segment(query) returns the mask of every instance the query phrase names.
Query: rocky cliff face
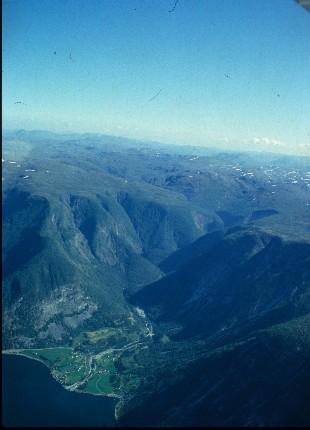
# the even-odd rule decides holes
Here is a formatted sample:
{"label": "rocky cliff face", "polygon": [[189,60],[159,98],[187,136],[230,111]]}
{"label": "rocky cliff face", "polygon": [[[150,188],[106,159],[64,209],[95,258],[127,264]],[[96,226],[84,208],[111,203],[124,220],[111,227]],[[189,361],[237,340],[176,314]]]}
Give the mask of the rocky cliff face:
{"label": "rocky cliff face", "polygon": [[89,324],[99,326],[115,319],[128,317],[130,311],[123,292],[135,291],[161,277],[163,273],[155,264],[183,244],[188,243],[204,231],[196,225],[192,211],[185,205],[164,204],[151,196],[121,191],[110,193],[108,188],[99,187],[92,192],[82,192],[78,190],[54,189],[52,193],[34,193],[32,189],[26,192],[17,186],[6,190],[4,198],[4,291],[6,335],[6,344],[14,347],[65,341],[76,331]]}

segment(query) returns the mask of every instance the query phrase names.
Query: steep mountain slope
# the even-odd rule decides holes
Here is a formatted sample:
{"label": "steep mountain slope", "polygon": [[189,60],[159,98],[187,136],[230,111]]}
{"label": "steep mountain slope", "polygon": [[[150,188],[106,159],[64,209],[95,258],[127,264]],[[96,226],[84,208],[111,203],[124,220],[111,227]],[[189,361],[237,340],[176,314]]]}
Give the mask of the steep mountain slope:
{"label": "steep mountain slope", "polygon": [[[157,328],[158,340],[140,359],[145,366],[149,363],[150,382],[142,384],[137,395],[124,407],[120,422],[125,425],[204,426],[233,425],[306,425],[310,418],[307,406],[308,384],[310,380],[309,358],[310,354],[310,243],[287,242],[256,229],[235,228],[216,241],[211,248],[206,237],[207,251],[186,264],[182,253],[176,253],[174,264],[179,254],[183,264],[175,272],[135,293],[131,299],[134,304],[142,306]],[[168,370],[172,365],[174,370],[173,374]],[[151,364],[157,355],[156,365]],[[203,239],[198,239],[197,243],[201,245]],[[197,249],[194,243],[189,249]]]}
{"label": "steep mountain slope", "polygon": [[170,255],[159,264],[159,267],[166,273],[174,272],[178,269],[186,264],[188,264],[203,255],[215,245],[219,241],[223,238],[224,232],[223,230],[218,230],[201,237],[199,239],[180,249]]}
{"label": "steep mountain slope", "polygon": [[[208,335],[217,330],[225,330],[250,319],[260,316],[295,299],[306,292],[310,285],[310,245],[306,243],[289,242],[256,229],[235,228],[225,234],[222,240],[217,241],[206,253],[190,261],[174,273],[141,290],[132,298],[132,302],[142,307],[157,321],[170,321],[177,322],[182,328],[178,336],[185,337],[200,334]],[[201,243],[202,239],[197,242]]]}
{"label": "steep mountain slope", "polygon": [[287,323],[274,325],[267,329],[253,332],[248,337],[228,343],[221,347],[211,349],[202,356],[188,359],[188,364],[181,368],[175,365],[173,374],[167,369],[155,372],[153,388],[145,387],[139,400],[135,399],[135,404],[120,419],[121,425],[156,426],[284,426],[308,426],[310,417],[308,405],[310,374],[309,360],[310,348],[310,319],[309,315],[291,320]]}
{"label": "steep mountain slope", "polygon": [[[191,207],[185,198],[167,190],[161,190],[151,185],[125,181],[121,178],[109,175],[96,167],[95,160],[84,162],[74,157],[70,144],[61,146],[63,157],[59,155],[57,139],[48,149],[35,146],[25,155],[21,164],[4,162],[3,230],[4,234],[3,252],[4,264],[4,338],[6,346],[15,347],[39,346],[68,342],[83,329],[111,326],[120,318],[125,324],[131,312],[123,291],[135,291],[163,275],[157,263],[178,248],[192,241],[205,232],[208,215],[201,209]],[[25,172],[20,176],[21,168]]]}

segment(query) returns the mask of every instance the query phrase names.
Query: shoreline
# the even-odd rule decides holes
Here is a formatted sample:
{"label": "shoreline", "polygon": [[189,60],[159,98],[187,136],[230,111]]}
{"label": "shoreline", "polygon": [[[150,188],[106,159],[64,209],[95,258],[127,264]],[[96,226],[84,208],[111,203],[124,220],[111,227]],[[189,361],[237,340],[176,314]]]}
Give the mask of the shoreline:
{"label": "shoreline", "polygon": [[[86,392],[66,389],[66,387],[54,378],[49,367],[39,359],[27,355],[16,351],[3,351],[2,357],[4,368],[10,371],[5,375],[6,385],[5,396],[12,396],[12,392],[7,388],[13,386],[14,397],[6,397],[12,406],[17,401],[18,406],[20,387],[16,384],[15,369],[18,375],[19,373],[23,383],[23,377],[22,375],[25,370],[28,375],[25,380],[26,384],[22,385],[20,398],[22,401],[19,407],[21,411],[22,417],[28,419],[28,413],[23,406],[27,402],[28,392],[30,396],[36,396],[37,389],[33,390],[32,386],[35,376],[33,375],[40,375],[39,381],[43,381],[41,385],[39,383],[39,394],[42,387],[48,387],[47,394],[60,393],[65,389],[67,394],[59,394],[68,401],[68,410],[73,409],[75,404],[80,404],[82,409],[86,405],[87,410],[96,410],[98,415],[102,407],[111,423],[107,424],[104,420],[104,426],[117,427],[116,415],[115,412],[120,399],[114,399],[113,396],[97,394],[96,398],[88,396],[69,396],[69,392],[80,394],[93,394]],[[62,408],[58,408],[59,405],[55,404],[56,415],[52,419],[63,420],[71,419],[70,411],[69,416]],[[44,420],[46,417],[40,415],[42,411],[42,402],[39,401],[39,412],[40,420]],[[7,419],[11,419],[8,414],[11,415],[12,407],[8,408],[6,403]],[[33,360],[42,363],[44,367],[37,366],[36,364],[30,365]],[[16,358],[18,356],[24,357],[20,359]],[[29,374],[28,369],[33,369]],[[25,360],[31,358],[32,360]],[[27,389],[25,392],[25,386]],[[51,392],[49,389],[51,386]],[[47,367],[48,371],[45,370]]]}
{"label": "shoreline", "polygon": [[[122,397],[116,394],[106,394],[94,393],[77,390],[71,390],[67,387],[60,383],[53,375],[51,369],[43,360],[36,357],[30,356],[22,352],[18,352],[18,350],[2,350],[2,354],[9,355],[22,356],[28,359],[37,361],[41,363],[48,369],[51,376],[58,384],[68,391],[73,392],[80,394],[83,394],[96,396],[100,396],[118,399],[119,402],[122,398]],[[46,348],[42,348],[43,351]]]}

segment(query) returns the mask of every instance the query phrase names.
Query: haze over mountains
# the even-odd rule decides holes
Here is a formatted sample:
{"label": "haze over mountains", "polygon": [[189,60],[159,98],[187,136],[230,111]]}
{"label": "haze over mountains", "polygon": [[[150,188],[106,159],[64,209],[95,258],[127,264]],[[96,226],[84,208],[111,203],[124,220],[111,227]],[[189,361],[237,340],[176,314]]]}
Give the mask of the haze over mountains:
{"label": "haze over mountains", "polygon": [[159,145],[100,135],[59,135],[51,133],[21,130],[4,134],[2,169],[3,203],[3,336],[5,349],[30,355],[37,354],[39,349],[63,347],[62,356],[40,356],[57,380],[69,389],[114,396],[118,399],[115,416],[122,425],[167,425],[171,426],[240,425],[307,425],[310,421],[307,405],[310,377],[310,223],[310,158],[233,152],[227,153],[209,149]]}

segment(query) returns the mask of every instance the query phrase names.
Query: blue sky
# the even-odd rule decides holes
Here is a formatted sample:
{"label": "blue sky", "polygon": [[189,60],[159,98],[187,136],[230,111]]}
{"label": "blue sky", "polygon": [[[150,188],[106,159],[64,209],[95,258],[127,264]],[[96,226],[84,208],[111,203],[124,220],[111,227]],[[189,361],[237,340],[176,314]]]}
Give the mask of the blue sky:
{"label": "blue sky", "polygon": [[169,12],[176,1],[170,0],[3,0],[3,90],[4,126],[8,128],[45,129],[56,131],[100,132],[165,142],[201,145],[221,145],[222,147],[280,151],[295,153],[310,153],[310,14],[292,0],[179,0],[173,12]]}

